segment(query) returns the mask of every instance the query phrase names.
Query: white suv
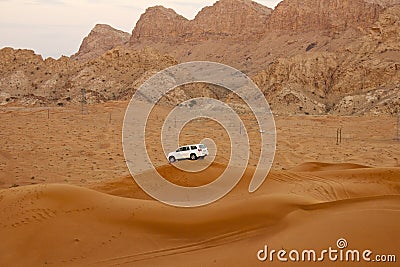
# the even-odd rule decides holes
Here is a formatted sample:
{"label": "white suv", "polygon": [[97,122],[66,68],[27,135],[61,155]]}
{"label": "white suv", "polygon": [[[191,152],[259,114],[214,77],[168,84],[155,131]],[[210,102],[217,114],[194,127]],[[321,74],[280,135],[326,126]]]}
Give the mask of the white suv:
{"label": "white suv", "polygon": [[199,158],[203,158],[208,155],[208,151],[207,147],[203,144],[194,144],[192,145],[187,145],[180,147],[175,151],[168,154],[168,161],[172,163],[176,161],[176,160],[187,159],[195,160]]}

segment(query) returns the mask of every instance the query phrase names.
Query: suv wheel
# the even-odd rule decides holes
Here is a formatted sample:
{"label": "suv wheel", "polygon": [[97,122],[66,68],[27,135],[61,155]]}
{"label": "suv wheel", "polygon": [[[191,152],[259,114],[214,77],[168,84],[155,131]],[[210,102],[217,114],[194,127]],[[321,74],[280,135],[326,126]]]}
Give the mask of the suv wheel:
{"label": "suv wheel", "polygon": [[169,162],[172,163],[174,163],[176,160],[174,156],[170,156],[169,158]]}
{"label": "suv wheel", "polygon": [[196,160],[197,158],[195,154],[193,152],[190,156],[191,161],[192,160]]}

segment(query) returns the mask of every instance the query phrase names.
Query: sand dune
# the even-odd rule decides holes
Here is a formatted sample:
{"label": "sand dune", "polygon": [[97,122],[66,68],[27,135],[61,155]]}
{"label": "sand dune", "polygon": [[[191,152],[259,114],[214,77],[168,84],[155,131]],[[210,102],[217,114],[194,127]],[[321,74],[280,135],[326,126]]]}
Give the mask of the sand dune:
{"label": "sand dune", "polygon": [[[257,260],[256,252],[266,245],[276,249],[320,249],[335,245],[338,238],[346,238],[352,249],[370,249],[377,253],[397,253],[392,249],[400,247],[400,191],[400,168],[364,168],[360,166],[311,163],[290,171],[273,171],[260,189],[251,195],[246,191],[252,170],[248,170],[239,184],[228,196],[209,206],[193,209],[174,208],[162,204],[143,195],[133,181],[127,178],[104,184],[92,185],[97,191],[69,185],[47,184],[0,190],[0,235],[2,239],[0,246],[0,266],[117,266],[188,266],[254,266],[262,263]],[[171,164],[159,168],[173,175],[179,172]],[[222,166],[214,163],[208,171],[218,173]],[[265,262],[269,266],[283,266],[289,263]],[[178,183],[187,184],[187,177],[183,177]],[[345,266],[345,263],[336,262],[333,266]],[[305,261],[295,265],[310,266]],[[350,266],[365,266],[365,263],[358,263]],[[397,266],[386,262],[384,266]],[[129,190],[131,198],[125,198]]]}

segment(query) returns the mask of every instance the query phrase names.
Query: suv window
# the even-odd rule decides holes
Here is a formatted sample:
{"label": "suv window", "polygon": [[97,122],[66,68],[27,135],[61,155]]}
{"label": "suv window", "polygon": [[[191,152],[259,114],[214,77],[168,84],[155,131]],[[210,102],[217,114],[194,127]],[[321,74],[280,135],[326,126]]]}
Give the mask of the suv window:
{"label": "suv window", "polygon": [[198,148],[195,146],[191,146],[191,150],[196,150]]}
{"label": "suv window", "polygon": [[202,149],[206,148],[205,147],[205,145],[201,144],[198,146]]}

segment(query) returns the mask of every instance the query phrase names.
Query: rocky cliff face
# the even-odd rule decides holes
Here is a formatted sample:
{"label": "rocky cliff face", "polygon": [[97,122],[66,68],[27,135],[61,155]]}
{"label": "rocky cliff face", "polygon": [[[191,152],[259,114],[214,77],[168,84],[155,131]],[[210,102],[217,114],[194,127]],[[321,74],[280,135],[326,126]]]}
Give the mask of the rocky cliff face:
{"label": "rocky cliff face", "polygon": [[132,37],[130,43],[134,45],[143,42],[155,42],[176,43],[195,42],[213,39],[223,39],[229,37],[237,39],[251,38],[258,37],[265,32],[265,23],[272,10],[249,0],[220,0],[212,6],[203,8],[193,20],[189,20],[177,14],[175,11],[159,6],[148,8],[138,21],[132,33]]}
{"label": "rocky cliff face", "polygon": [[377,4],[382,6],[382,7],[386,8],[390,7],[394,5],[400,4],[400,0],[365,0],[366,2],[371,3]]}
{"label": "rocky cliff face", "polygon": [[130,40],[131,34],[115,29],[108,25],[101,24],[97,24],[92,30],[87,37],[85,37],[81,45],[79,51],[70,58],[80,60],[87,60],[95,58],[101,55],[107,51],[124,44]]}
{"label": "rocky cliff face", "polygon": [[369,35],[367,38],[368,40],[373,39],[378,43],[379,52],[384,53],[390,51],[400,51],[400,36],[399,32],[400,26],[400,4],[398,4],[389,8],[382,13],[379,18],[378,22],[372,27]]}
{"label": "rocky cliff face", "polygon": [[383,8],[381,5],[375,3],[367,2],[363,0],[284,0],[277,6],[268,22],[268,30],[299,32],[321,30],[328,31],[332,33],[338,33],[351,27],[356,28],[360,27],[365,29],[375,22]]}

